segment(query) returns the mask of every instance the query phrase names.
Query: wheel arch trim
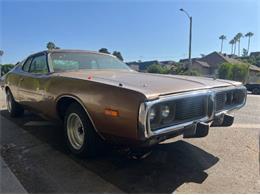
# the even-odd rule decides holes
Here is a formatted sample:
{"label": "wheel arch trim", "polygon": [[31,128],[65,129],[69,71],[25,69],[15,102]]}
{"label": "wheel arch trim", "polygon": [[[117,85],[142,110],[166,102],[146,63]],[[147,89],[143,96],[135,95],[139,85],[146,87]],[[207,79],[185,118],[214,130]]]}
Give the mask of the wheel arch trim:
{"label": "wheel arch trim", "polygon": [[84,105],[82,101],[77,97],[72,95],[64,94],[65,95],[58,96],[55,101],[56,105],[56,112],[58,112],[58,102],[63,98],[68,98],[72,99],[78,103],[79,103],[86,113],[89,119],[90,120],[93,127],[97,134],[104,140],[105,140],[104,136],[102,136],[102,135],[96,127],[94,122],[89,113],[87,109]]}

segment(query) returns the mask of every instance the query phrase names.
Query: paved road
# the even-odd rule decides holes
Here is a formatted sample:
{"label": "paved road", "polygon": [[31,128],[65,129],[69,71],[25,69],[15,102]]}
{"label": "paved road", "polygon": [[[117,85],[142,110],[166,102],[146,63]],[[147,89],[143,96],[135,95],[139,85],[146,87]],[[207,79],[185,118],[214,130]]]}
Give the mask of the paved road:
{"label": "paved road", "polygon": [[[237,113],[235,123],[231,128],[211,128],[209,136],[199,139],[189,139],[175,138],[157,146],[153,152],[148,158],[138,161],[128,159],[125,155],[114,150],[99,158],[86,160],[75,158],[65,148],[61,134],[62,128],[27,112],[23,118],[11,119],[2,105],[1,117],[1,156],[10,169],[29,193],[173,193],[260,193],[259,160],[260,104],[260,96],[253,96],[249,95],[247,105]],[[5,179],[2,174],[0,179]],[[4,99],[1,93],[0,98]]]}

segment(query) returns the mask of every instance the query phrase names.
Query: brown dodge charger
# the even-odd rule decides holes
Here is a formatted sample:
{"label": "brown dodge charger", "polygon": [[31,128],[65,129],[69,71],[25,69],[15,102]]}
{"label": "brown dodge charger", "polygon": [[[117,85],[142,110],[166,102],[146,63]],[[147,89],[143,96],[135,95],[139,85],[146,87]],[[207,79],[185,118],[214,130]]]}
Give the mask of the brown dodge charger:
{"label": "brown dodge charger", "polygon": [[103,141],[133,147],[148,147],[175,136],[181,135],[185,138],[205,137],[208,133],[210,126],[231,126],[234,119],[230,112],[240,108],[246,104],[246,89],[241,83],[232,81],[198,77],[141,73],[132,70],[124,63],[111,55],[79,50],[53,50],[41,52],[31,55],[18,65],[5,76],[4,89],[6,93],[7,108],[11,116],[16,117],[22,115],[26,108],[52,120],[63,122],[66,141],[70,150],[76,155],[92,155],[96,153],[98,147]]}

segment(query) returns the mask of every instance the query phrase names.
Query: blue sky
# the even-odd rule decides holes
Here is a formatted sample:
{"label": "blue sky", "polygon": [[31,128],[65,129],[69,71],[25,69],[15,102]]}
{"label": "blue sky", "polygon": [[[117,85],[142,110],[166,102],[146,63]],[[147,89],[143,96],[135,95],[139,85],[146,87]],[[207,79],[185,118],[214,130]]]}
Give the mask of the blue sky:
{"label": "blue sky", "polygon": [[[62,48],[96,50],[102,47],[106,47],[111,51],[117,50],[121,52],[126,61],[139,60],[150,60],[154,59],[163,60],[177,60],[188,57],[188,44],[189,22],[187,17],[178,9],[183,8],[188,11],[193,18],[193,35],[192,56],[195,57],[214,51],[220,51],[220,41],[218,38],[221,34],[225,34],[228,40],[224,44],[224,51],[229,53],[231,49],[228,42],[236,33],[240,32],[245,33],[249,31],[254,33],[251,46],[251,51],[260,50],[260,1],[254,0],[229,0],[225,1],[217,0],[182,0],[178,1],[172,0],[139,0],[129,0],[121,1],[117,0],[75,1],[62,0],[50,1],[28,1],[0,0],[0,48],[6,53],[2,57],[2,63],[14,63],[25,58],[29,54],[45,49],[47,41],[53,41],[58,46]],[[247,39],[242,39],[240,48],[247,47]]]}

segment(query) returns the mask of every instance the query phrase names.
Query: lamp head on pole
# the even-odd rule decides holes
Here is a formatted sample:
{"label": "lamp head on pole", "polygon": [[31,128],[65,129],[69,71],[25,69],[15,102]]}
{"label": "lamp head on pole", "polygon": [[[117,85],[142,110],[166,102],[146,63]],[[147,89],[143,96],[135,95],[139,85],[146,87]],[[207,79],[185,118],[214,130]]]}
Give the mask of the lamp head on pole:
{"label": "lamp head on pole", "polygon": [[180,8],[180,11],[184,12],[187,16],[189,18],[191,18],[187,11],[182,8]]}

